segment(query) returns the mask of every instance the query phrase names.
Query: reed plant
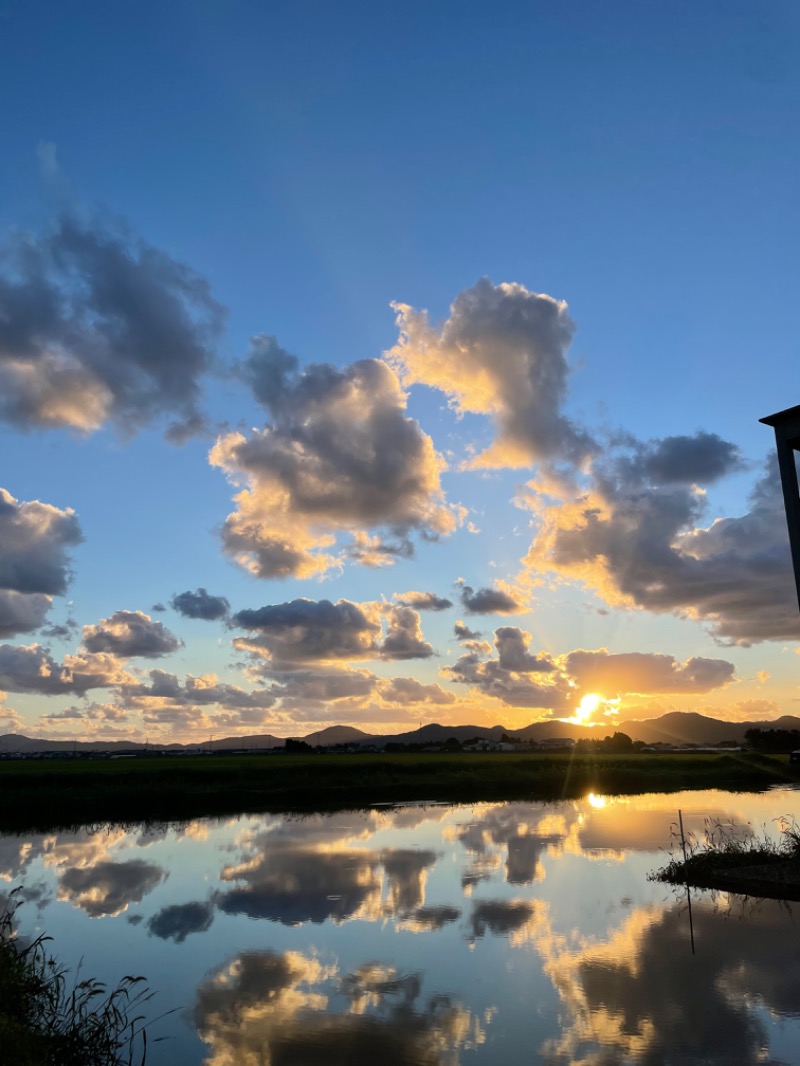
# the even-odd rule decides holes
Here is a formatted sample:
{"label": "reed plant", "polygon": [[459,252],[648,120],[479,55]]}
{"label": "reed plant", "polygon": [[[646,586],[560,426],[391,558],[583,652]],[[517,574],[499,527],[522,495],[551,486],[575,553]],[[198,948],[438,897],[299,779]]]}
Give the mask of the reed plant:
{"label": "reed plant", "polygon": [[15,914],[19,901],[17,889],[0,915],[0,1046],[3,1062],[20,1066],[144,1066],[147,1054],[147,1032],[141,1010],[154,996],[141,976],[124,976],[113,990],[97,979],[80,977],[80,966],[74,976],[51,956],[49,949],[50,937],[43,935],[26,942],[16,934]]}

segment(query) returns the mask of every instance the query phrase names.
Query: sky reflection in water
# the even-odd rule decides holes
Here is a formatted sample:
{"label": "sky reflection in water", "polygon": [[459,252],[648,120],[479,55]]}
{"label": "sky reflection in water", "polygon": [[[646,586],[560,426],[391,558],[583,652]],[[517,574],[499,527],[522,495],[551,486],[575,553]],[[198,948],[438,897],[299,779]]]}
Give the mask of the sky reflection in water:
{"label": "sky reflection in water", "polygon": [[151,1026],[150,1036],[168,1036],[148,1052],[149,1066],[310,1066],[346,1062],[395,1066],[454,1066],[472,1063],[800,1063],[800,934],[792,906],[703,893],[693,900],[696,955],[691,954],[685,897],[646,879],[663,860],[680,806],[687,830],[701,835],[706,821],[735,824],[742,833],[776,833],[775,819],[797,811],[798,793],[776,791],[762,796],[712,792],[621,798],[590,797],[580,802],[486,804],[468,807],[420,806],[304,817],[268,816],[197,822],[174,828],[147,827],[0,838],[0,877],[6,890],[22,884],[21,932],[52,934],[60,961],[113,983],[124,973],[143,973],[157,992],[157,1011],[179,1010]]}

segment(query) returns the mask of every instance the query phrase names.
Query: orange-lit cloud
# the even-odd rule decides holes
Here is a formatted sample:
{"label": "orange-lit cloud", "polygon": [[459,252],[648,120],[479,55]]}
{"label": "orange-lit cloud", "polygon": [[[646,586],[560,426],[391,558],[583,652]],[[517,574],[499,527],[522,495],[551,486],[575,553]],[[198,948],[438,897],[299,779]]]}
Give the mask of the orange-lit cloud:
{"label": "orange-lit cloud", "polygon": [[579,464],[595,449],[590,437],[561,414],[569,371],[565,355],[575,329],[565,303],[508,282],[494,286],[488,278],[482,278],[472,288],[462,291],[453,302],[448,319],[439,327],[432,326],[426,311],[417,311],[406,304],[395,303],[400,340],[385,356],[400,371],[404,384],[425,384],[445,392],[456,411],[486,414],[493,419],[496,437],[491,447],[471,461],[473,467],[526,467],[533,461],[566,459]]}
{"label": "orange-lit cloud", "polygon": [[535,537],[524,562],[529,580],[542,580],[551,575],[581,583],[594,590],[609,607],[643,608],[656,613],[672,613],[708,622],[715,637],[726,643],[747,645],[764,640],[800,640],[800,631],[776,464],[772,462],[752,490],[750,512],[735,518],[721,518],[702,525],[708,502],[693,477],[716,477],[738,465],[731,445],[706,433],[681,439],[681,446],[656,463],[650,453],[619,456],[596,467],[587,492],[551,503],[532,493],[526,501],[538,519]]}
{"label": "orange-lit cloud", "polygon": [[[348,555],[370,566],[383,565],[413,552],[411,537],[416,532],[432,539],[452,533],[464,516],[463,510],[446,503],[439,478],[445,464],[435,451],[432,441],[406,413],[406,397],[394,372],[381,360],[362,360],[341,370],[317,364],[300,371],[297,359],[280,349],[272,337],[257,337],[243,368],[257,398],[267,408],[272,421],[247,437],[237,432],[220,437],[210,454],[210,463],[224,470],[232,482],[247,486],[235,497],[236,509],[225,521],[222,532],[223,550],[257,577],[313,577],[340,566]],[[338,534],[350,534],[354,540],[344,552],[336,548]]]}

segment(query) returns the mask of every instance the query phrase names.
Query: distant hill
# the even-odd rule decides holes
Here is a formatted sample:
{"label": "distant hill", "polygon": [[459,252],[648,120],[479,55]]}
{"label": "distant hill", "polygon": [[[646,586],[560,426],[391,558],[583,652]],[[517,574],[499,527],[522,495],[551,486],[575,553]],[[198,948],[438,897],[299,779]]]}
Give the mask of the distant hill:
{"label": "distant hill", "polygon": [[356,743],[370,743],[374,740],[374,736],[354,727],[335,725],[307,735],[301,739],[312,746],[329,746]]}
{"label": "distant hill", "polygon": [[255,750],[270,749],[284,746],[285,740],[270,734],[258,734],[254,735],[226,737],[218,740],[179,746],[183,748],[199,748],[205,750]]}
{"label": "distant hill", "polygon": [[[315,747],[354,743],[382,747],[389,743],[433,745],[455,738],[461,743],[476,737],[498,741],[504,733],[522,740],[540,741],[559,738],[602,738],[615,732],[621,732],[646,743],[656,743],[713,745],[724,741],[742,743],[748,728],[800,730],[800,717],[787,715],[771,721],[730,722],[693,712],[670,712],[657,718],[644,721],[632,720],[613,725],[589,726],[551,720],[533,723],[518,730],[497,725],[489,727],[472,725],[446,726],[433,723],[408,732],[391,735],[370,734],[351,726],[335,725],[298,738]],[[20,734],[0,735],[0,751],[33,754],[40,752],[61,752],[142,751],[149,747],[167,751],[204,750],[270,750],[285,746],[285,739],[266,734],[231,737],[182,745],[177,743],[152,745],[123,741],[99,741],[87,742],[30,738]]]}
{"label": "distant hill", "polygon": [[549,720],[535,723],[520,729],[509,730],[509,735],[525,740],[532,740],[538,742],[545,740],[568,738],[575,740],[586,738],[601,739],[605,736],[620,730],[621,727],[579,725],[556,720]]}
{"label": "distant hill", "polygon": [[432,723],[406,733],[391,735],[382,735],[369,738],[370,743],[380,742],[382,744],[391,743],[414,744],[441,744],[453,737],[461,742],[477,737],[484,739],[490,739],[499,740],[502,734],[508,731],[501,726],[486,727],[471,725],[448,726]]}
{"label": "distant hill", "polygon": [[618,731],[626,733],[636,740],[641,740],[647,743],[662,742],[674,744],[692,743],[697,744],[715,744],[723,741],[743,743],[747,729],[800,729],[800,717],[786,716],[770,721],[729,722],[692,712],[671,712],[652,720],[623,722],[617,727]]}

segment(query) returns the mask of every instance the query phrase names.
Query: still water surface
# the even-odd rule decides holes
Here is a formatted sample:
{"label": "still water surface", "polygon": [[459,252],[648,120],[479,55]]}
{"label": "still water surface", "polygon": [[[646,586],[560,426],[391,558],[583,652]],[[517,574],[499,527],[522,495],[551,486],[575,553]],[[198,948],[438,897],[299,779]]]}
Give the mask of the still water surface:
{"label": "still water surface", "polygon": [[150,1025],[149,1035],[168,1038],[149,1047],[147,1066],[339,1066],[467,1066],[471,1064],[800,1063],[800,916],[793,905],[693,892],[694,956],[685,895],[646,878],[665,858],[679,807],[687,829],[702,836],[705,821],[734,823],[741,832],[776,833],[775,818],[799,813],[800,793],[778,790],[761,795],[708,792],[604,798],[549,804],[421,805],[302,817],[273,815],[197,821],[177,827],[116,828],[0,839],[0,875],[7,890],[22,884],[25,902],[18,913],[21,934],[50,933],[60,961],[113,984],[125,973],[142,973],[157,992],[153,1013],[175,1011]]}

